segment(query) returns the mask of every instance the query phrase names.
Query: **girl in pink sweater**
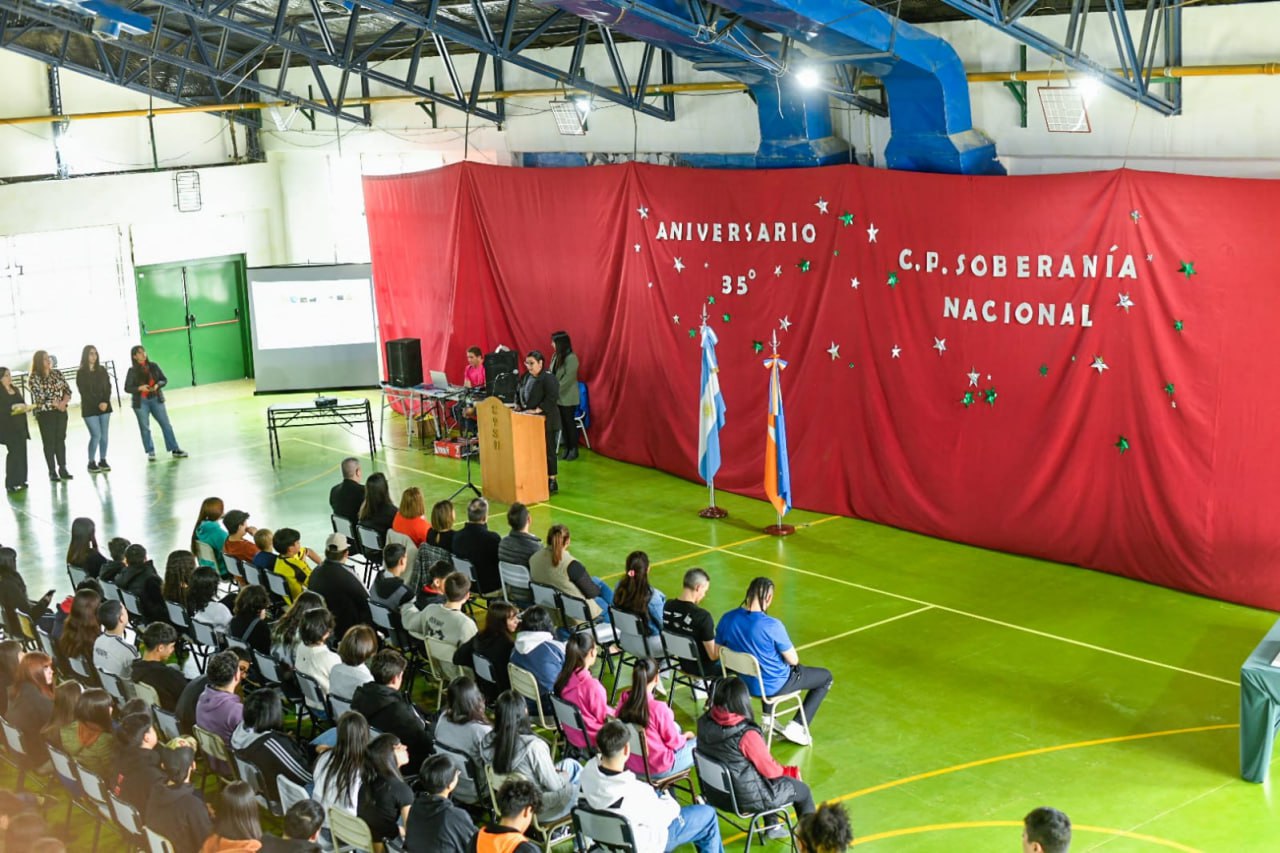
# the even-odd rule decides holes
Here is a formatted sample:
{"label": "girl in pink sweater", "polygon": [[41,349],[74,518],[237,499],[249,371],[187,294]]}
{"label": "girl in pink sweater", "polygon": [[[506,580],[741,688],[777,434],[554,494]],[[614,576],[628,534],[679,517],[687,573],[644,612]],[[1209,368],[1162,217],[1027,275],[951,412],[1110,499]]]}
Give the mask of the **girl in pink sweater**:
{"label": "girl in pink sweater", "polygon": [[564,730],[566,739],[575,748],[584,750],[594,746],[596,735],[610,713],[606,689],[590,672],[598,657],[598,650],[592,630],[573,634],[566,644],[564,664],[554,684],[554,693],[565,701],[576,706],[580,711],[588,743],[584,741],[583,733],[569,729]]}
{"label": "girl in pink sweater", "polygon": [[[681,732],[670,706],[654,699],[652,694],[660,679],[660,669],[653,659],[642,659],[633,666],[631,689],[623,693],[616,710],[617,719],[643,729],[648,752],[649,776],[655,780],[693,767],[692,753],[696,743],[693,733]],[[645,770],[643,754],[634,750],[625,766],[643,779]]]}

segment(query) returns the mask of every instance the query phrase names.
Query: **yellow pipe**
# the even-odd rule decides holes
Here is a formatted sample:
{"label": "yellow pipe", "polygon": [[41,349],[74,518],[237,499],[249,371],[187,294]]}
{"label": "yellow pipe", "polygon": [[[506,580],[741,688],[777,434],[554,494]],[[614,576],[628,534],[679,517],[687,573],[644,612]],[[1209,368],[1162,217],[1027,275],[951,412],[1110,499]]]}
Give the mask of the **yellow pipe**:
{"label": "yellow pipe", "polygon": [[[1280,75],[1280,62],[1264,63],[1171,67],[1156,68],[1152,70],[1152,77],[1172,77],[1176,78],[1232,76]],[[1087,72],[1054,69],[1053,70],[993,72],[971,72],[966,75],[969,83],[989,83],[1013,81],[1031,82],[1076,79],[1087,76]],[[1124,72],[1120,69],[1111,69],[1118,75]]]}

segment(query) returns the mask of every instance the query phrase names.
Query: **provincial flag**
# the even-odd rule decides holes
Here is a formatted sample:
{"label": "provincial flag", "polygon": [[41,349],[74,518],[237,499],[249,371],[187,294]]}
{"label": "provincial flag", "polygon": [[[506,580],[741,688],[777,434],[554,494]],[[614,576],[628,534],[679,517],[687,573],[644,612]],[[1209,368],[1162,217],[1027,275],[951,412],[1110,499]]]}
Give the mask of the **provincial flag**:
{"label": "provincial flag", "polygon": [[699,475],[710,484],[721,464],[719,433],[725,422],[725,404],[721,393],[718,375],[718,366],[715,349],[718,339],[713,330],[705,324],[701,327],[701,381],[698,460]]}
{"label": "provincial flag", "polygon": [[791,509],[791,490],[784,410],[780,376],[780,371],[786,367],[787,363],[775,355],[764,362],[770,373],[769,403],[766,440],[764,482],[766,496],[780,517]]}

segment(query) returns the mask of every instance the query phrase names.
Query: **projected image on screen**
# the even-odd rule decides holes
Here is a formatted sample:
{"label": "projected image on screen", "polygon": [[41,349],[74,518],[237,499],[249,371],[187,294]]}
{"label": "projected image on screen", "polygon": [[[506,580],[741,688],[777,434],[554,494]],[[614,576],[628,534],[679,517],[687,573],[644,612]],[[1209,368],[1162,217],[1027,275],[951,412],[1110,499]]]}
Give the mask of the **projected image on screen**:
{"label": "projected image on screen", "polygon": [[375,341],[370,281],[366,278],[317,281],[257,281],[252,289],[253,310],[256,316],[257,348],[261,350],[288,349],[370,343]]}

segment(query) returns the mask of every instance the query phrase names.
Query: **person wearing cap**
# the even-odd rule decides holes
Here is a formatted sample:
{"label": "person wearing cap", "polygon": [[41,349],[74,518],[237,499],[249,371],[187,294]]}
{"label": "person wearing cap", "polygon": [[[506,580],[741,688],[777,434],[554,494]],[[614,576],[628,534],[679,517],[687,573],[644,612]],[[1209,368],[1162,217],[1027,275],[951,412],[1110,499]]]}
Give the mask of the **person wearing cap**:
{"label": "person wearing cap", "polygon": [[225,513],[222,520],[228,534],[223,546],[224,553],[237,558],[244,562],[252,562],[260,550],[251,537],[257,532],[257,528],[248,525],[249,513],[234,509]]}
{"label": "person wearing cap", "polygon": [[334,633],[342,637],[350,627],[361,624],[372,624],[367,590],[345,563],[350,547],[347,537],[340,533],[333,533],[326,539],[324,561],[311,575],[308,581],[308,589],[322,596],[329,611],[333,613],[335,621]]}

